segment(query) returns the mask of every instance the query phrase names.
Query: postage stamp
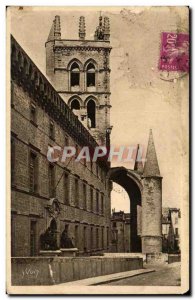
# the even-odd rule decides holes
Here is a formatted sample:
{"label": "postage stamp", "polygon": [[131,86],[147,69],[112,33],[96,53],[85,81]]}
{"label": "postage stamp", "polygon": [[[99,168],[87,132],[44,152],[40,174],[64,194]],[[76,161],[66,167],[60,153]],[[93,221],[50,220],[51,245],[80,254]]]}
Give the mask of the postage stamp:
{"label": "postage stamp", "polygon": [[172,71],[189,72],[189,34],[183,33],[178,33],[162,32],[161,40],[160,57],[159,65],[159,69],[163,71]]}

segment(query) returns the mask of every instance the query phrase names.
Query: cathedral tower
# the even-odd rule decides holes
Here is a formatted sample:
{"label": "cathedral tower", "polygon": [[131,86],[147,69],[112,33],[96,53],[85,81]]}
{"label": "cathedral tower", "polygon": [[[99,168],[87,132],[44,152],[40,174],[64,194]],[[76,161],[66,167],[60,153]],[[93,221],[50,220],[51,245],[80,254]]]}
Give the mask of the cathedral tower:
{"label": "cathedral tower", "polygon": [[111,48],[110,45],[110,31],[109,18],[100,16],[99,19],[99,24],[95,30],[94,39],[90,40],[86,40],[86,34],[85,19],[82,15],[78,21],[78,39],[74,40],[66,39],[61,39],[61,32],[60,17],[56,16],[53,22],[47,41],[45,45],[46,49],[46,73],[52,83],[57,91],[89,131],[99,144],[105,145],[109,139],[110,129],[110,63],[109,61]]}

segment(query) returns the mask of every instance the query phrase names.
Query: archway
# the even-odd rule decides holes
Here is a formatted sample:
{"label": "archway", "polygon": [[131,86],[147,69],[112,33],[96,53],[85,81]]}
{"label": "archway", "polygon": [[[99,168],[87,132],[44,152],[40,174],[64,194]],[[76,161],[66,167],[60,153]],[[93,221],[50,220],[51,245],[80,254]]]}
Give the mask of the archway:
{"label": "archway", "polygon": [[77,99],[73,99],[71,102],[71,110],[80,110],[80,104],[78,100]]}
{"label": "archway", "polygon": [[114,182],[112,182],[111,201],[111,212],[112,210],[111,219],[110,244],[110,252],[119,253],[129,253],[130,251],[130,238],[131,234],[130,229],[130,204],[129,197],[125,189],[120,185]]}
{"label": "archway", "polygon": [[115,167],[117,168],[112,168],[109,173],[109,179],[123,187],[128,194],[130,202],[130,252],[142,252],[141,237],[141,217],[142,195],[141,197],[142,188],[141,179],[138,174],[131,170],[127,170],[126,168],[122,167]]}
{"label": "archway", "polygon": [[87,67],[87,87],[95,87],[95,66],[91,63],[89,63]]}
{"label": "archway", "polygon": [[80,84],[80,71],[79,66],[75,61],[71,66],[71,72],[70,83],[71,87],[79,86]]}

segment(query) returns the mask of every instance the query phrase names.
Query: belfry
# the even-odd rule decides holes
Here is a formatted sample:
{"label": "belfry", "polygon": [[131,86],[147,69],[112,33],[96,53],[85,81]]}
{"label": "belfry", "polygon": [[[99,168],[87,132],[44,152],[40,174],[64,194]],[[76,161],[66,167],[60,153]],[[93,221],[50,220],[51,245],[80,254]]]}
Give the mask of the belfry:
{"label": "belfry", "polygon": [[99,144],[106,145],[107,132],[110,131],[110,71],[110,64],[109,60],[111,48],[110,45],[110,31],[109,18],[100,16],[98,25],[95,31],[94,39],[86,40],[86,29],[84,16],[81,16],[78,21],[78,39],[74,40],[68,39],[62,39],[61,34],[60,17],[56,16],[53,22],[46,44],[46,73],[58,92],[74,113],[84,125]]}

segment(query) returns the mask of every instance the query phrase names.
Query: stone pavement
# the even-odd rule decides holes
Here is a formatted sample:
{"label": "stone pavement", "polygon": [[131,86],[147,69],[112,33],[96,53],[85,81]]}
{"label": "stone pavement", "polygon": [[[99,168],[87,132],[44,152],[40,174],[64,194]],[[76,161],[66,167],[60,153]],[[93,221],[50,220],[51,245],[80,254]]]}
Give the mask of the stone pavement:
{"label": "stone pavement", "polygon": [[156,271],[152,268],[148,269],[142,269],[129,271],[117,273],[106,275],[90,278],[79,280],[60,284],[58,285],[69,286],[75,285],[76,286],[80,285],[84,286],[97,285],[107,283],[105,284],[112,282],[127,278],[137,276],[143,274],[154,272]]}
{"label": "stone pavement", "polygon": [[146,265],[145,267],[149,270],[151,269],[149,268],[154,268],[156,272],[150,273],[145,273],[138,275],[140,276],[134,277],[124,278],[114,282],[114,283],[109,282],[105,283],[103,283],[103,285],[124,286],[179,286],[181,283],[181,263],[176,262],[176,263],[169,264],[155,265],[157,266],[151,265]]}

